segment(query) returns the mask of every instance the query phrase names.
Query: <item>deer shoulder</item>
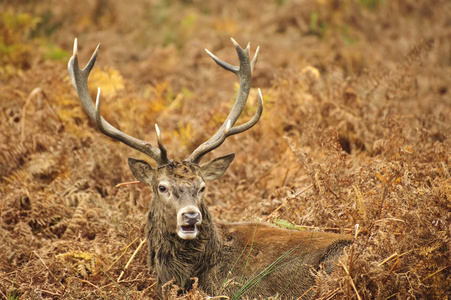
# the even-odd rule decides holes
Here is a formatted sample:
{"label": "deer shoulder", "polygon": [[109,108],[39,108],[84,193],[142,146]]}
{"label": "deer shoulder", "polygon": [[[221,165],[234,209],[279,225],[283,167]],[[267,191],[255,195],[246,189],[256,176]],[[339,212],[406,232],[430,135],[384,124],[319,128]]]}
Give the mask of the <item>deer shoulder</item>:
{"label": "deer shoulder", "polygon": [[335,261],[343,252],[343,248],[351,243],[352,239],[350,236],[338,234],[306,231],[299,231],[280,228],[265,224],[255,223],[220,223],[217,228],[221,233],[223,244],[221,251],[224,260],[226,258],[229,271],[225,290],[235,293],[245,284],[261,281],[255,290],[257,294],[266,297],[284,292],[281,298],[299,297],[315,284],[313,273],[320,270],[331,273],[335,266]]}

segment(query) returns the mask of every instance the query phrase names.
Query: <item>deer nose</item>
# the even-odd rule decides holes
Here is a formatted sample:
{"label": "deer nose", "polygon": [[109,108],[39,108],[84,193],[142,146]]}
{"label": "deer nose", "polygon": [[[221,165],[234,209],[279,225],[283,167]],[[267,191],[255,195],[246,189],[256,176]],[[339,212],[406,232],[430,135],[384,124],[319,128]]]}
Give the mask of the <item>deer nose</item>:
{"label": "deer nose", "polygon": [[184,213],[182,214],[183,220],[186,224],[190,225],[194,225],[200,222],[200,214],[197,212],[187,212],[189,213]]}

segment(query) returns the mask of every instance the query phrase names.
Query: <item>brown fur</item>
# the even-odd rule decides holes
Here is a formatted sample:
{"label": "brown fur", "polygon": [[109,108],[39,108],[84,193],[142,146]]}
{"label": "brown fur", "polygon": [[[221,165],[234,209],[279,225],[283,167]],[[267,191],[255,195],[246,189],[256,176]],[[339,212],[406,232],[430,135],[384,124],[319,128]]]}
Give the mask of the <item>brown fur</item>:
{"label": "brown fur", "polygon": [[[334,265],[333,261],[343,252],[343,247],[351,243],[351,237],[337,234],[288,230],[257,223],[214,223],[202,197],[196,196],[206,171],[201,167],[185,162],[174,162],[155,170],[142,161],[130,163],[132,171],[138,179],[149,184],[153,190],[153,197],[148,216],[147,233],[150,254],[148,263],[155,272],[160,287],[167,282],[174,279],[177,285],[186,290],[191,288],[193,276],[198,278],[200,288],[210,295],[227,295],[231,297],[247,282],[252,282],[266,268],[276,262],[272,270],[262,277],[258,284],[245,296],[252,297],[267,297],[281,293],[284,300],[299,297],[315,284],[312,270],[318,270],[322,266],[328,272],[332,272]],[[195,239],[188,240],[180,238],[176,232],[177,202],[183,202],[187,205],[196,205],[202,215],[202,222],[198,227],[198,234]],[[175,195],[170,201],[159,195],[158,187],[161,182],[170,182],[170,189]],[[219,177],[228,166],[231,161],[222,166],[224,170],[218,171],[216,166],[215,172],[219,172],[215,178]]]}

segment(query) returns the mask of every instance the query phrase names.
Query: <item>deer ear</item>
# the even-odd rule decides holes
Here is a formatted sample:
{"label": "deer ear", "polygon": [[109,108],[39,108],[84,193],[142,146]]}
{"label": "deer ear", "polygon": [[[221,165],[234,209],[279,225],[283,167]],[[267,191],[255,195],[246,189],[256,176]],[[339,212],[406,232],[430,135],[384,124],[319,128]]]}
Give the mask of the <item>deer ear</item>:
{"label": "deer ear", "polygon": [[131,170],[136,179],[140,181],[141,182],[149,184],[154,174],[154,170],[146,161],[134,159],[132,158],[128,158],[128,163]]}
{"label": "deer ear", "polygon": [[205,164],[200,167],[200,175],[204,181],[209,181],[217,179],[223,175],[233,160],[235,156],[234,152],[231,154],[217,158]]}

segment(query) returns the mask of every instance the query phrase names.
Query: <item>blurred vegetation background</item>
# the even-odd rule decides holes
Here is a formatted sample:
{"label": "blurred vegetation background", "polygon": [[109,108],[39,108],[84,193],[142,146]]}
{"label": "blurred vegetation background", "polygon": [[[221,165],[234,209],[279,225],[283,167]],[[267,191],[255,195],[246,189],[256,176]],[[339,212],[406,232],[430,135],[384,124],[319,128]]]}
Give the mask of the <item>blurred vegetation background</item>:
{"label": "blurred vegetation background", "polygon": [[[126,266],[142,238],[151,190],[141,185],[116,188],[117,183],[134,180],[125,160],[129,156],[146,159],[143,155],[102,135],[81,108],[67,73],[67,62],[72,54],[74,38],[78,38],[80,64],[87,62],[98,43],[103,44],[89,83],[93,98],[99,85],[102,89],[102,115],[121,131],[156,144],[154,124],[158,123],[163,133],[163,140],[172,158],[181,160],[218,129],[231,108],[239,86],[235,77],[217,67],[204,52],[205,47],[227,62],[238,64],[230,36],[243,46],[250,42],[252,52],[261,47],[248,104],[240,120],[247,121],[256,109],[257,87],[262,89],[265,105],[262,119],[251,131],[232,137],[208,158],[236,152],[236,159],[223,178],[209,185],[206,198],[217,221],[257,220],[291,228],[355,234],[356,242],[348,249],[332,275],[318,274],[315,298],[327,299],[447,299],[451,293],[451,158],[451,99],[449,90],[451,74],[451,5],[450,1],[319,0],[237,1],[139,0],[131,2],[109,0],[11,1],[0,2],[0,253],[0,295],[6,299],[95,299],[102,298],[153,299],[155,279],[146,266],[146,247]],[[199,299],[205,295],[199,290],[180,297]]]}

